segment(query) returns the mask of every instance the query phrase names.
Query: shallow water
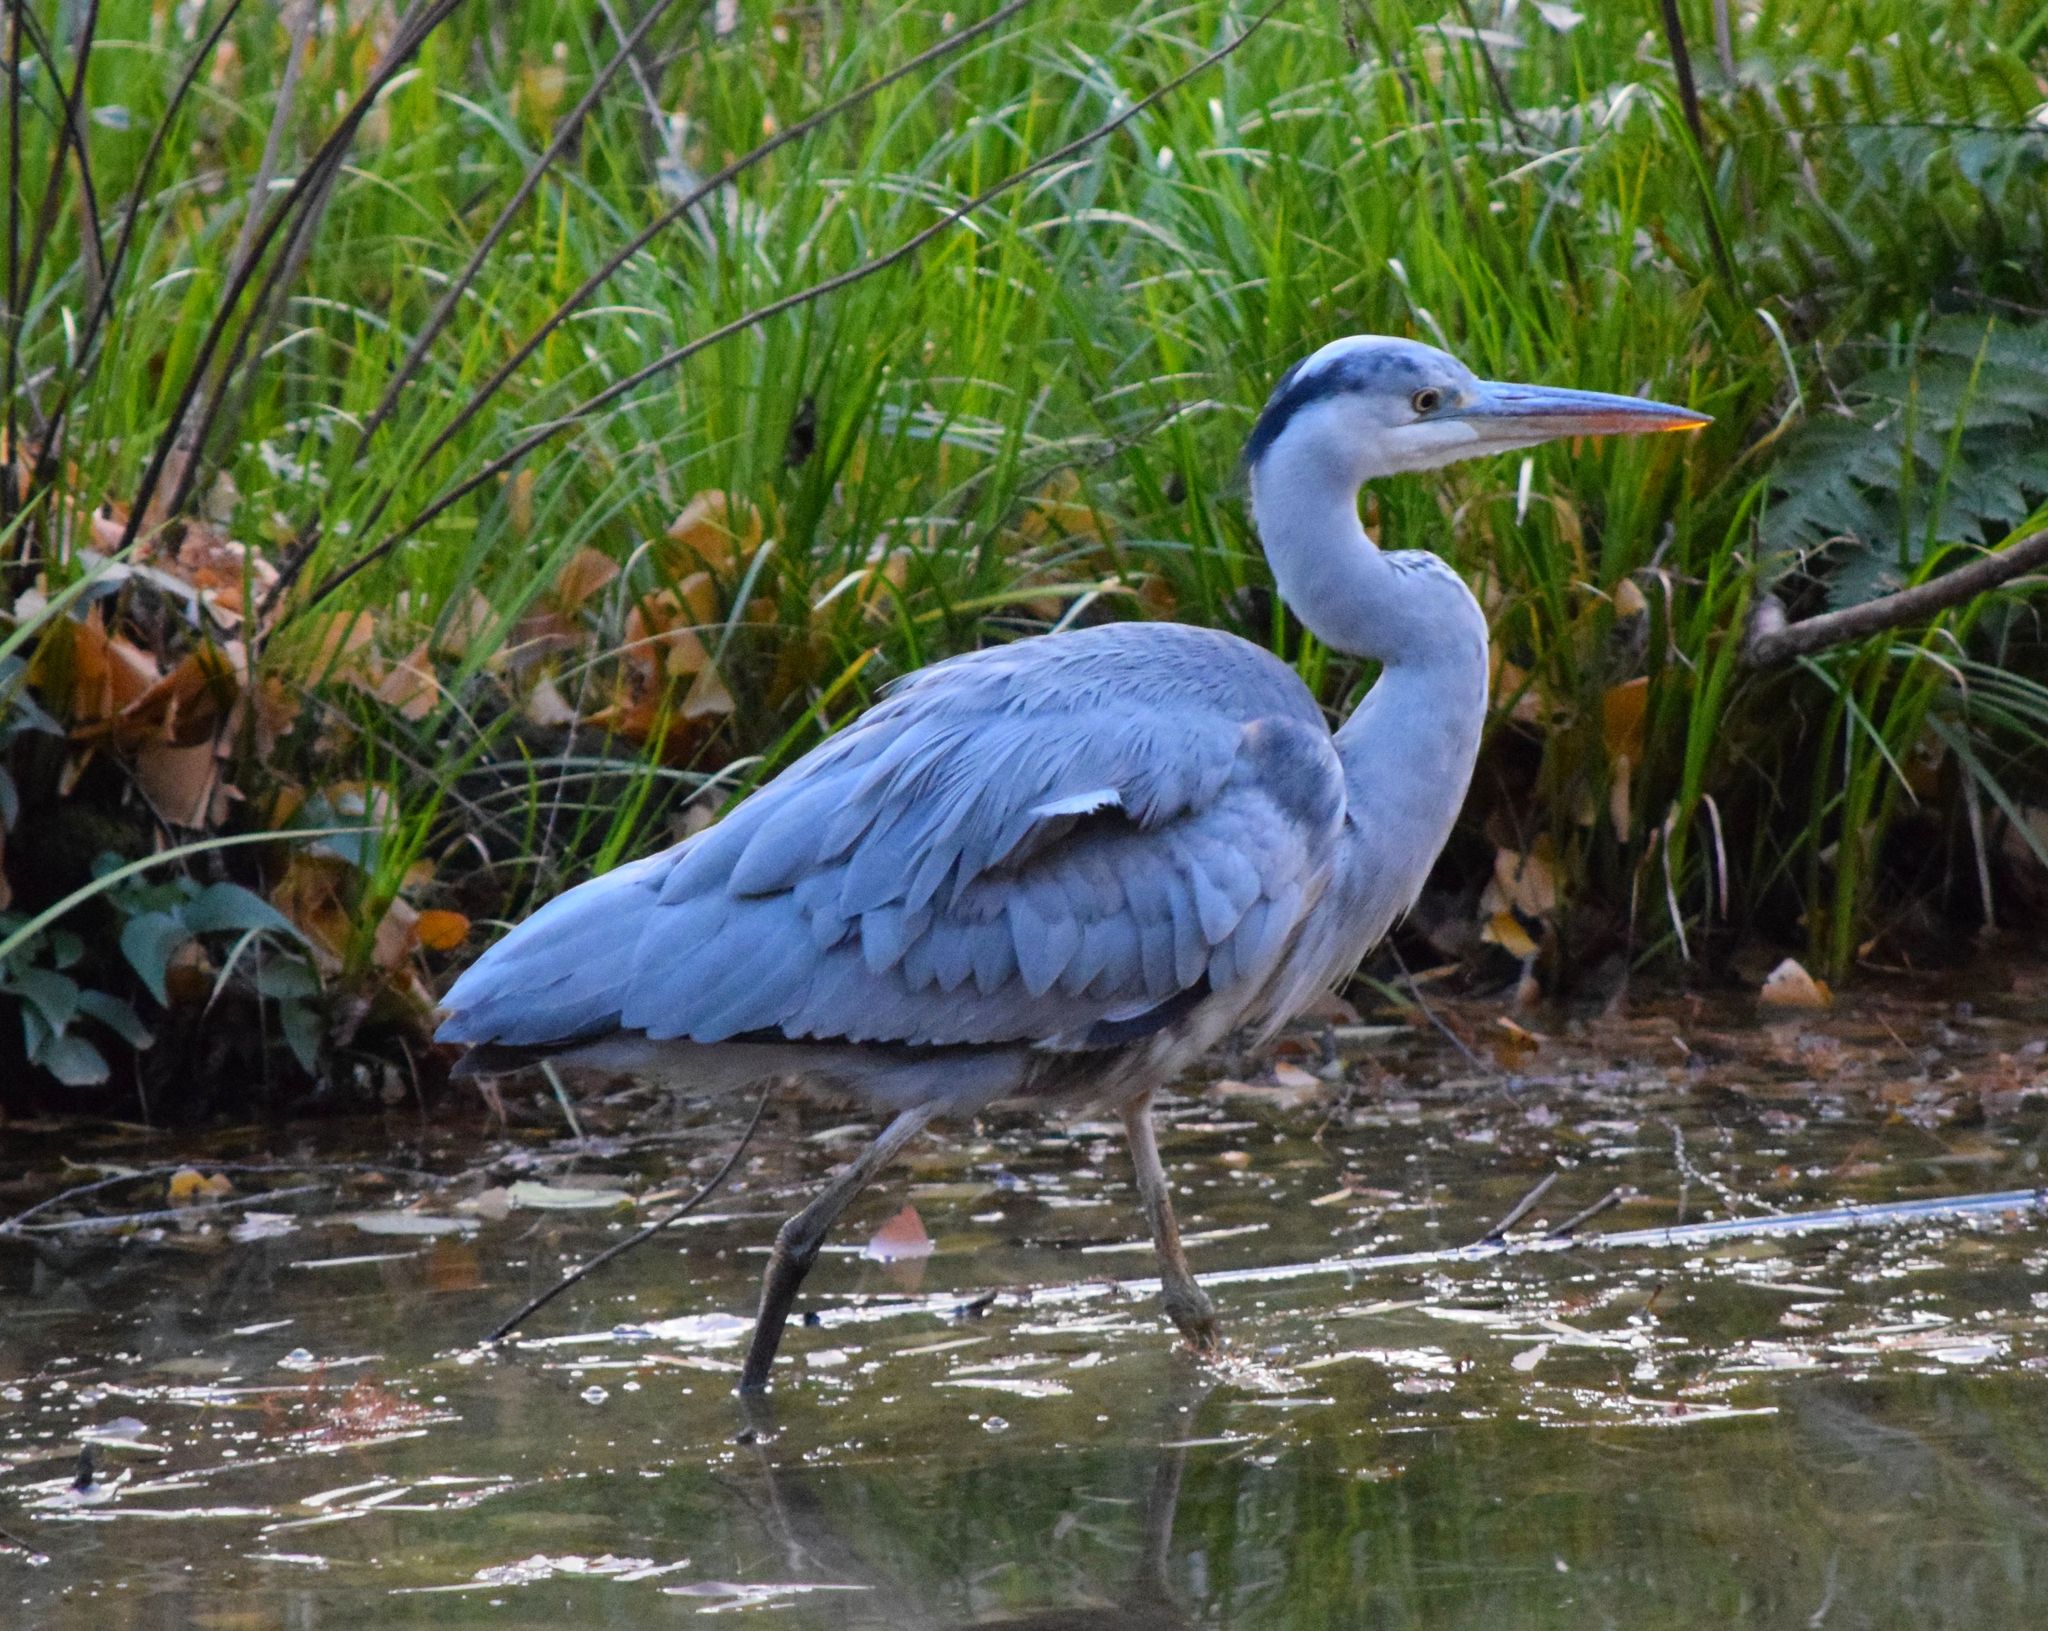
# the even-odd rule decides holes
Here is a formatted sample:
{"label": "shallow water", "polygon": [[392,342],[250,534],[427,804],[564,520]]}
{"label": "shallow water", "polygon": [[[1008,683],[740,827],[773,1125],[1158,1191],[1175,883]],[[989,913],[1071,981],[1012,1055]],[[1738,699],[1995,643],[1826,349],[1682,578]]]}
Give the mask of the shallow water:
{"label": "shallow water", "polygon": [[[40,1627],[651,1626],[727,1612],[779,1627],[2012,1627],[2048,1624],[2048,1312],[2048,1228],[2032,1208],[1691,1243],[1600,1247],[1602,1233],[2033,1187],[2048,1129],[2048,1008],[2014,998],[1991,1016],[1910,1004],[1762,1025],[1744,1007],[1662,1009],[1530,1043],[1498,1031],[1509,1075],[1477,1071],[1427,1032],[1347,1037],[1340,1078],[1257,1089],[1195,1087],[1167,1105],[1163,1143],[1197,1270],[1214,1278],[1231,1345],[1222,1364],[1192,1361],[1129,1283],[1151,1267],[1114,1129],[1003,1118],[934,1141],[856,1206],[807,1288],[768,1410],[750,1418],[730,1393],[756,1277],[777,1217],[852,1148],[843,1116],[795,1106],[776,1114],[710,1208],[563,1297],[502,1350],[476,1346],[495,1321],[723,1159],[749,1107],[681,1111],[642,1093],[585,1106],[586,1147],[539,1128],[507,1137],[479,1118],[227,1140],[204,1162],[292,1160],[298,1174],[238,1175],[230,1209],[119,1229],[54,1227],[0,1245],[0,1622]],[[56,1171],[57,1153],[142,1167],[174,1159],[175,1142],[9,1130],[3,1213],[100,1174]],[[1637,1189],[1569,1249],[1459,1254],[1549,1171],[1563,1174],[1512,1236],[1525,1243],[1618,1185]],[[908,1201],[936,1246],[925,1260],[870,1261],[861,1246]],[[81,1198],[77,1215],[162,1208],[162,1179]],[[394,1141],[435,1178],[340,1174],[312,1162],[392,1157]],[[637,1191],[640,1207],[558,1210],[609,1182]],[[91,1487],[73,1488],[82,1436],[97,1439]],[[1345,1259],[1441,1252],[1387,1267]]]}

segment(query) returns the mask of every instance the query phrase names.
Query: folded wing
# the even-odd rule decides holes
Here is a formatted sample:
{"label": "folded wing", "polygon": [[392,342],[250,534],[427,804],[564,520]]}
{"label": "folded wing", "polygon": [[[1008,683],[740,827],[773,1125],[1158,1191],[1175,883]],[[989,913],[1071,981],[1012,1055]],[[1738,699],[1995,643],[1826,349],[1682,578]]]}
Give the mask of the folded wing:
{"label": "folded wing", "polygon": [[927,1045],[1019,1043],[1078,1050],[1128,1041],[1213,993],[1265,978],[1324,885],[1344,805],[1342,771],[1313,701],[1285,666],[1241,640],[1168,625],[1126,626],[1035,640],[933,666],[693,840],[568,892],[520,925],[456,983],[443,1039],[530,1047],[626,1031],[706,1043],[756,1035]]}

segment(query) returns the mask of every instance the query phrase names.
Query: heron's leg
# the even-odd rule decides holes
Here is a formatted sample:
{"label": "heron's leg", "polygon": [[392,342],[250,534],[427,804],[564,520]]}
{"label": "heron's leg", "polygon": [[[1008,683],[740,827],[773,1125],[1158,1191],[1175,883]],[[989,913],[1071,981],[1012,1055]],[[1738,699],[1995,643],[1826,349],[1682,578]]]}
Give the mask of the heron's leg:
{"label": "heron's leg", "polygon": [[1140,1194],[1152,1232],[1162,1280],[1162,1302],[1166,1313],[1183,1335],[1198,1350],[1208,1352],[1217,1346],[1217,1324],[1213,1305],[1188,1268],[1170,1198],[1168,1180],[1158,1152],[1149,1093],[1125,1106],[1122,1113]]}
{"label": "heron's leg", "polygon": [[739,1385],[743,1394],[763,1391],[796,1293],[818,1255],[831,1227],[866,1185],[937,1115],[940,1105],[934,1101],[899,1113],[859,1157],[805,1208],[782,1224],[764,1274],[759,1313]]}

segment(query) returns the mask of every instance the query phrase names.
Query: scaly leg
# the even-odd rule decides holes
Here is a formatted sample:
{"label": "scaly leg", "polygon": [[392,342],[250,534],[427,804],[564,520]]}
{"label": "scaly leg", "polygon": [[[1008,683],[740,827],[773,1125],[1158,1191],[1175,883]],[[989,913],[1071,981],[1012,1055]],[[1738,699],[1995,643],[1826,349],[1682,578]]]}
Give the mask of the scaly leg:
{"label": "scaly leg", "polygon": [[901,1112],[862,1154],[803,1210],[783,1223],[764,1273],[759,1313],[740,1381],[741,1393],[762,1393],[797,1291],[816,1259],[829,1230],[859,1193],[936,1115],[940,1107],[935,1101]]}
{"label": "scaly leg", "polygon": [[1125,1106],[1122,1115],[1133,1159],[1137,1185],[1149,1221],[1162,1278],[1162,1302],[1166,1313],[1189,1343],[1201,1353],[1210,1353],[1217,1347],[1218,1333],[1214,1307],[1188,1268],[1170,1198],[1168,1180],[1158,1152],[1149,1093]]}

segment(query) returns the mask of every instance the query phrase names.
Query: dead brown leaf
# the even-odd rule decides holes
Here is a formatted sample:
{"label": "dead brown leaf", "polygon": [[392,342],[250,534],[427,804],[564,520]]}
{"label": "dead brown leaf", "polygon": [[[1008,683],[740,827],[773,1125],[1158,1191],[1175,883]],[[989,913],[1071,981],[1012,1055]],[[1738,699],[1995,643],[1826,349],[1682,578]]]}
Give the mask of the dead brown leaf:
{"label": "dead brown leaf", "polygon": [[161,741],[147,743],[138,751],[135,763],[135,783],[159,818],[167,824],[206,831],[217,827],[226,820],[231,800],[239,794],[221,778],[221,760],[212,739],[181,746]]}
{"label": "dead brown leaf", "polygon": [[1768,974],[1759,992],[1759,1003],[1770,1007],[1811,1010],[1826,1009],[1832,1005],[1832,993],[1827,984],[1814,978],[1796,959],[1786,958]]}
{"label": "dead brown leaf", "polygon": [[1610,757],[1625,756],[1638,763],[1642,759],[1648,683],[1647,677],[1639,676],[1606,689],[1602,701],[1603,737]]}
{"label": "dead brown leaf", "polygon": [[73,731],[108,722],[142,698],[161,677],[155,659],[128,640],[106,633],[98,604],[93,605],[83,619],[61,617],[51,620],[31,661],[28,676],[47,708]]}
{"label": "dead brown leaf", "polygon": [[420,944],[428,949],[439,952],[451,951],[461,944],[469,934],[471,925],[468,917],[455,911],[440,909],[430,909],[420,912],[416,926],[416,932]]}
{"label": "dead brown leaf", "polygon": [[737,564],[750,559],[761,543],[763,532],[761,516],[752,504],[742,501],[736,511],[724,491],[707,491],[693,496],[666,530],[666,537],[681,554],[662,553],[661,563],[669,576],[680,576],[701,568],[720,575],[730,574]]}
{"label": "dead brown leaf", "polygon": [[570,557],[556,577],[551,597],[555,607],[565,614],[572,613],[619,576],[620,566],[611,557],[586,545]]}
{"label": "dead brown leaf", "polygon": [[378,700],[395,709],[402,717],[415,722],[425,719],[433,710],[440,697],[440,686],[434,674],[427,642],[422,641],[411,653],[388,669],[372,688],[372,693]]}

